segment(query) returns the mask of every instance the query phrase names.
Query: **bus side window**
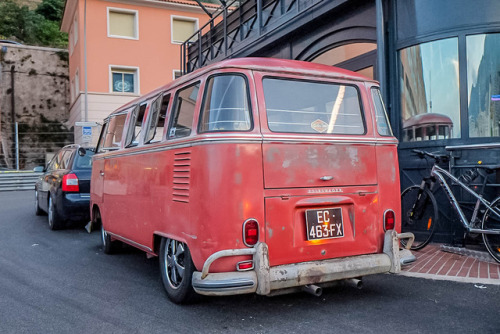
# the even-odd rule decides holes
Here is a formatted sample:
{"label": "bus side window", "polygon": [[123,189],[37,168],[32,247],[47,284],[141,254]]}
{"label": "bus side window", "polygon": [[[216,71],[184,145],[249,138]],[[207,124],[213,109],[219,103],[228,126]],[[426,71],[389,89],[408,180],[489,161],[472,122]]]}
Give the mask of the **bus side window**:
{"label": "bus side window", "polygon": [[210,78],[207,84],[202,110],[202,115],[199,128],[199,132],[226,131],[249,131],[252,127],[248,95],[249,97],[246,81],[244,77],[240,75],[230,74],[218,75]]}
{"label": "bus side window", "polygon": [[194,114],[200,86],[199,81],[197,83],[178,91],[175,98],[174,111],[172,114],[171,123],[168,132],[168,138],[171,139],[185,137],[191,135]]}
{"label": "bus side window", "polygon": [[104,148],[104,144],[107,131],[107,128],[109,124],[109,119],[108,122],[105,122],[102,127],[100,136],[97,144],[96,153],[101,153],[105,151],[103,148]]}
{"label": "bus side window", "polygon": [[377,130],[380,136],[392,136],[392,132],[385,108],[379,88],[373,87],[371,90],[373,102],[375,107],[376,121]]}
{"label": "bus side window", "polygon": [[115,150],[120,148],[124,126],[127,117],[126,113],[116,115],[112,116],[109,121],[105,126],[100,141],[98,145],[98,152],[103,152],[109,150]]}
{"label": "bus side window", "polygon": [[152,103],[150,108],[148,124],[147,129],[147,133],[145,134],[144,141],[145,144],[155,142],[161,141],[163,134],[164,127],[166,115],[170,98],[170,94],[166,95],[161,95],[156,99]]}
{"label": "bus side window", "polygon": [[145,113],[147,107],[147,103],[143,103],[135,107],[132,113],[127,134],[127,139],[124,147],[137,146],[139,143],[140,135]]}

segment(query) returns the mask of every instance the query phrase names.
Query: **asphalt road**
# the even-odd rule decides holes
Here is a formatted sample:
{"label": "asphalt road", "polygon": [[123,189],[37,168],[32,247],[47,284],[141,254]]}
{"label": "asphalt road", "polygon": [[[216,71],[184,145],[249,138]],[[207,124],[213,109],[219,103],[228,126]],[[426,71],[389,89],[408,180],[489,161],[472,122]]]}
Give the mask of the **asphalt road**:
{"label": "asphalt road", "polygon": [[304,293],[273,297],[265,297],[253,295],[212,298],[205,298],[193,305],[179,306],[168,301],[161,284],[157,259],[147,259],[144,253],[128,248],[115,255],[105,255],[100,248],[100,236],[98,232],[88,234],[82,227],[58,231],[49,231],[46,216],[34,216],[33,191],[0,192],[0,333],[288,333],[500,333],[500,286],[479,285],[429,280],[391,275],[378,275],[365,278],[363,290],[342,286],[326,289],[320,298]]}

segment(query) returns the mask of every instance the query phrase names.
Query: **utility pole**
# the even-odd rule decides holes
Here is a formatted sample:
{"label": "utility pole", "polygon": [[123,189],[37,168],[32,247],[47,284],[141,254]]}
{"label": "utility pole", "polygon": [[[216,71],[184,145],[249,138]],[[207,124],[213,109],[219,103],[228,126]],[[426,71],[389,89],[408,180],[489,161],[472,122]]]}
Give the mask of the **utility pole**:
{"label": "utility pole", "polygon": [[17,161],[16,151],[17,153],[17,139],[15,133],[16,135],[17,128],[15,110],[15,76],[14,78],[15,71],[15,67],[13,64],[11,67],[11,116],[12,134],[14,138],[12,148],[12,150]]}

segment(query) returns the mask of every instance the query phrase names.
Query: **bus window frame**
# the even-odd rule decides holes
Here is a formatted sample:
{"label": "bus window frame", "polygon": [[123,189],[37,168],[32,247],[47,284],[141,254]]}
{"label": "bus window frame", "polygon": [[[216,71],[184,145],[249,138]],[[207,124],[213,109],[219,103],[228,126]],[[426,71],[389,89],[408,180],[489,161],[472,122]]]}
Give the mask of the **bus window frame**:
{"label": "bus window frame", "polygon": [[[168,127],[165,135],[167,140],[176,140],[183,139],[191,137],[197,133],[197,124],[200,113],[201,100],[203,92],[205,88],[206,77],[196,78],[196,79],[189,83],[184,84],[178,87],[173,94],[173,100],[171,103],[170,111],[170,115],[168,115]],[[173,126],[174,119],[179,104],[178,100],[180,92],[188,89],[199,84],[196,101],[194,106],[194,110],[192,118],[191,128],[190,134],[186,136],[178,137],[174,136],[170,136],[171,130]]]}
{"label": "bus window frame", "polygon": [[[102,127],[101,134],[100,134],[96,148],[96,153],[101,153],[111,151],[115,151],[121,149],[123,143],[125,131],[128,125],[127,124],[130,118],[129,114],[131,108],[127,108],[126,110],[111,115],[107,117]],[[127,115],[124,123],[122,135],[121,140],[119,146],[107,147],[103,147],[106,137],[108,128],[110,123],[112,119],[122,115]]]}
{"label": "bus window frame", "polygon": [[[127,132],[125,141],[123,147],[126,148],[141,146],[144,135],[143,129],[145,122],[145,117],[147,120],[151,99],[139,102],[130,112],[129,122],[127,126]],[[137,141],[138,142],[134,143],[135,136],[136,136],[135,132],[137,117],[140,113],[143,106],[144,110],[141,123],[141,128],[139,131]]]}
{"label": "bus window frame", "polygon": [[[143,145],[146,145],[161,142],[165,140],[166,130],[168,124],[169,114],[171,107],[171,101],[172,93],[165,91],[157,95],[152,98],[149,107],[146,120],[144,123],[146,132],[144,132],[143,141]],[[164,100],[166,98],[168,98],[167,107],[165,111],[165,118],[163,128],[163,132],[160,141],[153,141],[156,134]],[[152,108],[158,100],[160,100],[158,114],[157,112],[155,123],[156,123],[153,132],[154,134],[152,138],[148,139],[145,136],[149,136],[151,123],[153,121],[152,117]]]}
{"label": "bus window frame", "polygon": [[[211,74],[204,79],[204,83],[203,94],[199,111],[199,117],[197,127],[197,133],[202,134],[209,133],[232,132],[253,132],[255,124],[254,119],[250,89],[250,84],[248,76],[244,73],[238,72],[223,72],[221,73]],[[248,111],[248,115],[250,119],[250,128],[247,130],[207,130],[203,131],[202,128],[203,117],[209,87],[209,82],[213,79],[220,76],[239,76],[244,78],[245,84],[245,88],[247,97]]]}

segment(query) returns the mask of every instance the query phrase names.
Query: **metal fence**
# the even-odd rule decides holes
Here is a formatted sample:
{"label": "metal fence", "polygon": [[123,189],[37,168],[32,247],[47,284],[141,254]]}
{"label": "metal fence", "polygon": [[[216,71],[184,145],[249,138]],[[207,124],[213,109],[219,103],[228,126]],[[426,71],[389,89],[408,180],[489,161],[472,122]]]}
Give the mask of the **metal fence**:
{"label": "metal fence", "polygon": [[14,170],[30,170],[37,166],[44,165],[58,149],[74,142],[74,132],[63,124],[57,121],[50,122],[32,123],[28,123],[2,124],[2,133],[0,149],[0,168]]}

